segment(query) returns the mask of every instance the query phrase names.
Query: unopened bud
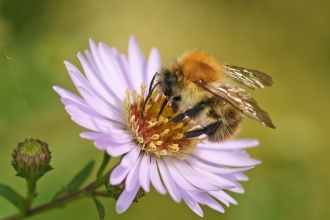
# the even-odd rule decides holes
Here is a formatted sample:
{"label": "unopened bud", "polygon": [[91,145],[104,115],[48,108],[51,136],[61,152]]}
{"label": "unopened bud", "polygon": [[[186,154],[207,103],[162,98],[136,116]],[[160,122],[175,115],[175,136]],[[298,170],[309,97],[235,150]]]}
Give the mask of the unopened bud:
{"label": "unopened bud", "polygon": [[30,180],[36,181],[52,168],[49,164],[51,158],[51,154],[46,143],[41,141],[37,139],[33,139],[27,140],[27,139],[23,142],[19,143],[17,147],[14,150],[13,155],[12,153],[13,159],[12,164],[17,173],[16,175],[24,178]]}
{"label": "unopened bud", "polygon": [[[125,188],[125,181],[123,181],[123,183],[116,185],[112,185],[107,181],[105,182],[106,190],[106,195],[107,197],[111,197],[115,199],[116,200],[118,200],[119,197],[124,190]],[[138,198],[139,199],[144,196],[145,196],[145,191],[140,187],[133,201],[136,202],[138,202]]]}

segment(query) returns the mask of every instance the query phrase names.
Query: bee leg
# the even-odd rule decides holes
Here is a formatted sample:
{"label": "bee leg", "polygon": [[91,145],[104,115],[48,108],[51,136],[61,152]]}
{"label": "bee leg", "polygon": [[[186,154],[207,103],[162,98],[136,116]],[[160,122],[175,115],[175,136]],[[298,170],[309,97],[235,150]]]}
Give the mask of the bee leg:
{"label": "bee leg", "polygon": [[204,134],[204,128],[202,129],[200,129],[189,131],[184,134],[186,138],[190,138],[197,137],[203,134]]}
{"label": "bee leg", "polygon": [[201,129],[194,130],[186,132],[185,135],[186,138],[190,138],[197,137],[203,134],[210,135],[214,134],[221,125],[222,122],[221,121],[217,121],[217,122],[211,124]]}
{"label": "bee leg", "polygon": [[173,122],[176,123],[183,120],[185,118],[185,114],[183,113],[182,113],[178,115],[173,118],[172,119]]}
{"label": "bee leg", "polygon": [[171,107],[174,114],[175,113],[177,112],[179,108],[178,104],[173,100],[175,99],[172,99],[171,103]]}
{"label": "bee leg", "polygon": [[187,116],[191,118],[197,115],[204,109],[205,105],[206,104],[200,103],[202,104],[198,104],[194,107],[190,109],[189,109],[182,113],[174,117],[172,120],[174,123],[181,121],[186,117],[184,116]]}
{"label": "bee leg", "polygon": [[221,121],[217,121],[217,122],[211,124],[203,128],[204,132],[204,134],[209,135],[211,135],[215,133],[220,126],[222,122]]}

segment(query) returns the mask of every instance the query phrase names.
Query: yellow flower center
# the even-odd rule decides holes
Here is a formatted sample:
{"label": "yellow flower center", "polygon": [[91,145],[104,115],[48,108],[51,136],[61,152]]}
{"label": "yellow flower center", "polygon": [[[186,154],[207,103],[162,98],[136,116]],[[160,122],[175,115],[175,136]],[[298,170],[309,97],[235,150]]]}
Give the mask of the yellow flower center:
{"label": "yellow flower center", "polygon": [[140,116],[141,114],[141,110],[145,100],[144,96],[146,88],[146,84],[142,83],[141,88],[141,94],[139,94],[135,91],[131,92],[126,89],[126,97],[124,101],[124,107],[126,110],[125,118],[126,118],[128,131],[132,133],[135,138],[135,140],[141,147],[141,149],[147,153],[152,153],[159,157],[162,156],[170,156],[185,159],[184,154],[193,154],[197,144],[202,142],[204,139],[196,138],[185,138],[184,133],[197,126],[191,119],[187,118],[178,123],[171,122],[171,118],[183,112],[179,111],[174,115],[171,107],[167,105],[157,120],[157,117],[161,108],[161,106],[165,98],[156,88],[145,107],[143,115],[144,115],[143,120]]}

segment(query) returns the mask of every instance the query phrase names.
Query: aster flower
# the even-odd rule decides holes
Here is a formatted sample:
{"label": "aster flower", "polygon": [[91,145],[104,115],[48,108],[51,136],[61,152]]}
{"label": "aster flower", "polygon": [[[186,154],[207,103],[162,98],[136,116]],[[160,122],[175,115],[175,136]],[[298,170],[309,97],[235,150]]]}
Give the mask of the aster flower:
{"label": "aster flower", "polygon": [[158,91],[154,92],[150,100],[146,106],[143,119],[140,118],[141,109],[145,99],[147,84],[151,81],[152,77],[162,67],[159,52],[154,47],[150,53],[147,61],[143,55],[135,38],[131,37],[129,41],[128,57],[118,52],[117,48],[110,48],[103,43],[97,45],[90,39],[91,51],[86,51],[86,58],[79,52],[78,57],[82,65],[86,77],[75,67],[68,62],[64,62],[68,71],[82,98],[64,89],[54,86],[55,90],[62,98],[66,110],[74,122],[92,131],[81,133],[81,137],[92,140],[97,148],[105,151],[110,155],[115,157],[122,156],[121,162],[112,172],[110,176],[110,182],[113,186],[125,182],[125,189],[119,197],[116,204],[116,212],[123,213],[131,204],[141,186],[145,192],[150,192],[150,182],[161,195],[168,192],[175,202],[183,200],[197,215],[204,216],[199,204],[206,205],[220,212],[225,212],[217,199],[227,206],[238,203],[223,190],[239,193],[243,193],[244,189],[238,182],[248,180],[244,172],[254,167],[259,161],[249,157],[244,149],[258,145],[258,141],[246,139],[228,141],[221,143],[211,143],[202,138],[185,138],[183,134],[197,125],[188,118],[179,123],[174,123],[169,120],[173,113],[170,108],[166,108],[157,121],[157,115],[164,98]]}

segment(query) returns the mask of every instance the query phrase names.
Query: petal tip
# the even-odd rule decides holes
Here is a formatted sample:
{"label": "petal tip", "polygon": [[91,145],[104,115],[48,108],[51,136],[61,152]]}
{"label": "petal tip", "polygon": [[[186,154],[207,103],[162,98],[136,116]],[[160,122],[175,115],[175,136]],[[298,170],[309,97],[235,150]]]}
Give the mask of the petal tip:
{"label": "petal tip", "polygon": [[135,36],[136,35],[131,35],[129,39],[129,42],[137,42],[137,40]]}
{"label": "petal tip", "polygon": [[119,214],[121,214],[127,210],[127,208],[121,205],[116,205],[116,212]]}

